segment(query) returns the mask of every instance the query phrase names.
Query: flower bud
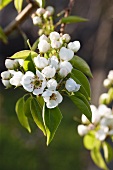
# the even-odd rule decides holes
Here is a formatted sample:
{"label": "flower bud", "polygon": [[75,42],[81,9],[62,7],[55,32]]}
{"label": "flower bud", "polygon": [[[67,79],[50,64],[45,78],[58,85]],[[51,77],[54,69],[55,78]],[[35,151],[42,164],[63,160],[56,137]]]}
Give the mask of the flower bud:
{"label": "flower bud", "polygon": [[39,54],[38,56],[34,58],[34,62],[37,68],[38,67],[40,69],[41,69],[47,66],[48,64],[48,60],[46,58],[42,57],[41,58]]}
{"label": "flower bud", "polygon": [[104,87],[109,88],[111,85],[111,80],[107,79],[105,79],[103,83]]}
{"label": "flower bud", "polygon": [[67,76],[68,74],[68,70],[64,67],[65,68],[61,68],[59,71],[59,75],[63,78]]}
{"label": "flower bud", "polygon": [[58,67],[58,64],[59,62],[57,57],[55,56],[51,56],[53,57],[49,58],[49,65],[50,65],[56,69],[57,71]]}
{"label": "flower bud", "polygon": [[38,33],[40,37],[44,32],[44,30],[43,29],[39,29]]}
{"label": "flower bud", "polygon": [[80,89],[80,85],[75,82],[72,78],[70,78],[66,81],[65,88],[70,92],[76,92]]}
{"label": "flower bud", "polygon": [[46,9],[46,11],[49,11],[52,16],[54,13],[54,8],[51,6],[47,6]]}
{"label": "flower bud", "polygon": [[45,19],[49,18],[51,15],[52,14],[48,11],[46,11],[43,16]]}
{"label": "flower bud", "polygon": [[50,35],[50,39],[51,41],[55,40],[59,40],[60,38],[60,34],[59,33],[54,31],[55,32],[51,32]]}
{"label": "flower bud", "polygon": [[63,60],[68,61],[72,59],[74,55],[74,52],[71,50],[64,47],[63,46],[60,50],[59,55],[61,60]]}
{"label": "flower bud", "polygon": [[86,135],[88,132],[88,127],[84,125],[80,124],[82,125],[78,125],[78,129],[77,127],[78,133],[81,137],[82,136]]}
{"label": "flower bud", "polygon": [[62,63],[61,61],[59,65],[60,69],[65,68],[67,70],[67,74],[71,73],[71,72],[73,68],[70,62],[67,61],[63,61]]}
{"label": "flower bud", "polygon": [[111,70],[110,72],[109,70],[108,79],[111,80],[113,83],[113,70]]}
{"label": "flower bud", "polygon": [[71,38],[69,34],[65,34],[61,37],[61,41],[62,40],[67,43],[69,42]]}
{"label": "flower bud", "polygon": [[40,17],[37,16],[33,17],[32,21],[33,19],[33,23],[34,25],[38,25],[42,24],[42,19]]}
{"label": "flower bud", "polygon": [[48,40],[47,36],[43,34],[43,35],[40,36],[39,41],[45,40],[48,41]]}
{"label": "flower bud", "polygon": [[2,79],[7,80],[11,78],[11,75],[9,71],[5,71],[1,73],[1,75]]}
{"label": "flower bud", "polygon": [[8,80],[3,80],[2,78],[2,82],[3,84],[6,88],[10,88],[11,86],[10,81]]}
{"label": "flower bud", "polygon": [[38,47],[39,51],[43,53],[46,53],[50,48],[50,44],[45,40],[43,40],[39,42]]}
{"label": "flower bud", "polygon": [[104,93],[100,95],[99,102],[101,104],[108,104],[109,96],[109,94],[108,93]]}
{"label": "flower bud", "polygon": [[45,9],[43,8],[38,8],[36,11],[36,15],[39,15],[40,16],[44,14],[45,13]]}
{"label": "flower bud", "polygon": [[14,75],[10,80],[10,84],[16,86],[16,87],[21,86],[21,83],[20,83],[22,79],[23,75],[24,74],[20,71],[16,72],[15,71]]}
{"label": "flower bud", "polygon": [[59,49],[61,47],[61,43],[59,41],[53,40],[51,42],[51,47],[55,49]]}
{"label": "flower bud", "polygon": [[50,66],[46,66],[42,71],[42,72],[45,76],[47,78],[53,78],[55,76],[56,70],[54,67]]}
{"label": "flower bud", "polygon": [[22,59],[18,59],[19,65],[22,66],[23,66],[24,62],[24,60]]}
{"label": "flower bud", "polygon": [[86,116],[83,114],[82,115],[81,119],[83,124],[89,124],[90,123]]}
{"label": "flower bud", "polygon": [[9,69],[13,70],[14,68],[14,60],[8,59],[5,60],[5,65],[7,69]]}
{"label": "flower bud", "polygon": [[55,79],[51,79],[47,82],[47,86],[49,90],[56,90],[57,85],[57,81]]}
{"label": "flower bud", "polygon": [[78,41],[73,41],[75,42],[71,42],[68,44],[68,48],[74,52],[77,52],[80,48],[80,42]]}

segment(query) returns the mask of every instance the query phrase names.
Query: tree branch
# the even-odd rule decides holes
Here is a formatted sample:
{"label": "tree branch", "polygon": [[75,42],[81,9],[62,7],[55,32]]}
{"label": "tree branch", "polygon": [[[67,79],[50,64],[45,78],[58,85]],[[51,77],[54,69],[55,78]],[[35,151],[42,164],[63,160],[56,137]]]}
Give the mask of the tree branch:
{"label": "tree branch", "polygon": [[[64,17],[68,17],[71,12],[72,9],[74,4],[75,0],[69,0],[69,2],[68,6],[65,10],[65,12]],[[66,24],[62,23],[61,25],[60,32],[61,35],[64,34]]]}
{"label": "tree branch", "polygon": [[37,5],[33,0],[32,2],[31,2],[23,9],[21,13],[19,13],[15,19],[7,26],[6,27],[4,30],[4,32],[7,36],[8,35],[14,30],[19,26],[17,25],[19,25],[24,21],[25,21],[26,18],[33,12],[34,12],[35,9],[36,11]]}

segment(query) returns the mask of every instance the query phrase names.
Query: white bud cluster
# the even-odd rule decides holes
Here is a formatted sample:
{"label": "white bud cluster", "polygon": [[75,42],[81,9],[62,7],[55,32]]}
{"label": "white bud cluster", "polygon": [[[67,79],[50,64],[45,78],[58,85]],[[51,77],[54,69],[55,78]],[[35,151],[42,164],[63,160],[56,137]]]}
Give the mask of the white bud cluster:
{"label": "white bud cluster", "polygon": [[[40,36],[39,40],[38,47],[39,52],[37,56],[37,57],[32,58],[35,70],[33,73],[31,70],[24,70],[24,61],[23,59],[13,60],[7,59],[5,62],[6,67],[9,71],[2,72],[1,75],[3,84],[7,87],[9,87],[9,85],[17,87],[19,86],[23,87],[26,91],[30,92],[37,96],[39,95],[42,96],[48,108],[53,108],[57,106],[58,104],[62,102],[63,98],[60,89],[64,89],[69,93],[76,92],[80,89],[80,85],[75,82],[70,76],[70,74],[72,71],[73,67],[70,61],[74,56],[74,51],[68,48],[68,43],[70,39],[70,37],[67,33],[62,36],[57,32],[53,31],[55,32],[51,32],[49,36],[44,35]],[[41,16],[43,12],[41,8],[39,11]],[[3,81],[7,80],[8,82],[6,83]],[[62,40],[62,45],[61,42],[61,38]]]}
{"label": "white bud cluster", "polygon": [[113,111],[105,105],[103,105],[103,104],[99,106],[98,109],[93,105],[89,106],[91,107],[92,115],[92,122],[91,124],[85,115],[82,115],[81,120],[83,124],[79,125],[78,126],[78,132],[80,136],[83,136],[87,134],[93,130],[94,131],[95,129],[95,138],[96,138],[101,141],[103,141],[109,136],[113,136]]}

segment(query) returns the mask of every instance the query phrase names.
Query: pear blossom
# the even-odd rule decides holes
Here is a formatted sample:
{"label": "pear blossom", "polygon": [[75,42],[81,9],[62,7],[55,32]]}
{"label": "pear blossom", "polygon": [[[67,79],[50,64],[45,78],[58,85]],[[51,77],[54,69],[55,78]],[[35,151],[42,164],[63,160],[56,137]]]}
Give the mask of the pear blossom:
{"label": "pear blossom", "polygon": [[66,81],[65,88],[70,92],[76,92],[80,89],[80,85],[75,82],[72,78],[70,78]]}
{"label": "pear blossom", "polygon": [[54,67],[50,66],[46,66],[42,71],[42,72],[45,76],[47,78],[53,78],[55,76],[56,70]]}
{"label": "pear blossom", "polygon": [[66,61],[61,62],[59,63],[59,67],[60,69],[65,68],[67,70],[67,74],[71,73],[71,72],[73,68],[70,62]]}
{"label": "pear blossom", "polygon": [[112,81],[113,83],[113,70],[110,70],[108,75],[108,79]]}
{"label": "pear blossom", "polygon": [[101,116],[98,111],[98,110],[94,105],[90,105],[91,110],[92,114],[92,123],[96,125],[97,124],[99,123]]}
{"label": "pear blossom", "polygon": [[45,12],[45,9],[43,8],[38,8],[35,13],[40,16],[41,14],[42,16]]}
{"label": "pear blossom", "polygon": [[52,16],[54,12],[54,8],[51,6],[47,6],[46,9],[46,11],[49,11]]}
{"label": "pear blossom", "polygon": [[96,133],[96,138],[101,141],[104,141],[106,137],[109,130],[109,128],[107,127],[101,127]]}
{"label": "pear blossom", "polygon": [[74,52],[71,50],[64,47],[63,46],[60,50],[59,55],[61,60],[68,61],[72,59],[74,55]]}
{"label": "pear blossom", "polygon": [[34,62],[37,68],[38,67],[40,69],[42,69],[48,65],[48,60],[46,58],[42,57],[41,58],[39,54],[38,56],[34,58]]}
{"label": "pear blossom", "polygon": [[11,81],[7,80],[2,79],[2,81],[3,85],[7,88],[10,88],[11,86],[10,82]]}
{"label": "pear blossom", "polygon": [[68,71],[65,67],[61,67],[63,68],[60,68],[59,73],[59,75],[63,78],[67,76],[69,72]]}
{"label": "pear blossom", "polygon": [[15,72],[13,76],[10,80],[10,84],[16,86],[16,87],[21,86],[21,83],[20,83],[23,76],[23,73],[20,71],[16,72]]}
{"label": "pear blossom", "polygon": [[75,42],[71,42],[68,44],[68,48],[74,52],[77,52],[80,48],[80,42],[78,41],[73,41]]}
{"label": "pear blossom", "polygon": [[106,117],[112,115],[112,110],[105,105],[103,104],[102,104],[98,107],[98,111],[102,118],[103,116]]}
{"label": "pear blossom", "polygon": [[107,103],[107,102],[109,98],[109,94],[108,93],[104,93],[100,95],[99,99],[99,103]]}
{"label": "pear blossom", "polygon": [[33,22],[34,25],[38,25],[42,24],[42,19],[40,17],[36,16],[35,16],[32,18]]}
{"label": "pear blossom", "polygon": [[49,90],[56,90],[56,88],[58,84],[56,80],[55,79],[51,79],[47,82],[47,86]]}
{"label": "pear blossom", "polygon": [[41,40],[38,45],[38,47],[39,51],[43,53],[47,52],[50,48],[50,44],[45,40]]}
{"label": "pear blossom", "polygon": [[87,118],[83,113],[81,119],[83,124],[89,124],[89,120]]}
{"label": "pear blossom", "polygon": [[5,71],[1,73],[1,75],[2,79],[7,80],[11,78],[11,75],[9,71]]}
{"label": "pear blossom", "polygon": [[49,65],[53,67],[57,70],[59,66],[58,65],[59,62],[57,57],[55,56],[53,56],[48,59],[49,61]]}
{"label": "pear blossom", "polygon": [[15,58],[15,60],[7,59],[6,58],[5,63],[6,68],[12,70],[18,67],[18,62]]}
{"label": "pear blossom", "polygon": [[62,46],[61,45],[60,41],[54,40],[52,40],[51,43],[51,47],[54,49],[58,49]]}
{"label": "pear blossom", "polygon": [[67,43],[69,42],[71,38],[69,34],[63,34],[61,38],[60,39],[61,43],[63,41]]}
{"label": "pear blossom", "polygon": [[78,129],[78,134],[81,136],[83,136],[87,134],[89,130],[88,131],[88,126],[82,125],[83,124],[79,125],[78,124],[77,131]]}
{"label": "pear blossom", "polygon": [[51,41],[55,40],[59,40],[60,38],[60,34],[59,33],[54,31],[55,32],[51,32],[50,35],[50,39]]}
{"label": "pear blossom", "polygon": [[48,37],[47,36],[43,34],[43,35],[40,36],[39,41],[45,40],[48,41]]}
{"label": "pear blossom", "polygon": [[22,83],[23,88],[29,92],[33,92],[34,95],[38,95],[43,93],[44,89],[46,86],[46,80],[43,74],[38,70],[36,70],[36,75],[32,72],[31,71],[27,71],[23,77],[22,78],[21,85]]}
{"label": "pear blossom", "polygon": [[50,109],[57,107],[59,103],[60,104],[62,102],[63,98],[59,92],[57,91],[52,91],[47,89],[42,95],[44,100],[46,103],[47,108],[51,108]]}

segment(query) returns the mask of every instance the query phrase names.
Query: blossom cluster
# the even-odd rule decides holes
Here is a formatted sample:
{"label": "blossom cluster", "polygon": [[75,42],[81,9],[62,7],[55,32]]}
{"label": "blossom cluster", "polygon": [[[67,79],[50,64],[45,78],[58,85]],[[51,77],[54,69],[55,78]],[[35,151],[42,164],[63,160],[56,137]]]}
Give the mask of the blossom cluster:
{"label": "blossom cluster", "polygon": [[88,119],[87,119],[85,115],[82,115],[81,119],[82,123],[83,124],[78,125],[78,132],[80,136],[83,136],[87,134],[91,131],[93,130],[95,133],[95,138],[96,138],[101,141],[104,141],[108,136],[112,137],[113,135],[113,111],[105,105],[104,104],[100,105],[97,109],[94,105],[89,106],[91,107],[92,115],[92,123],[90,123]]}
{"label": "blossom cluster", "polygon": [[79,41],[69,42],[71,37],[67,34],[62,35],[62,36],[57,32],[51,32],[49,36],[44,35],[40,36],[38,46],[38,51],[39,51],[36,57],[32,58],[32,61],[35,68],[35,73],[30,70],[24,70],[24,59],[6,59],[5,61],[5,65],[8,70],[1,73],[2,81],[2,82],[6,88],[13,86],[17,87],[21,86],[22,87],[27,91],[31,93],[36,96],[42,96],[48,108],[52,108],[56,107],[59,103],[61,103],[63,99],[62,94],[61,96],[62,91],[66,91],[69,93],[75,92],[79,90],[80,89],[80,85],[75,82],[70,76],[70,74],[72,71],[73,67],[70,61],[74,56],[74,53],[78,51],[80,47],[80,45]]}

